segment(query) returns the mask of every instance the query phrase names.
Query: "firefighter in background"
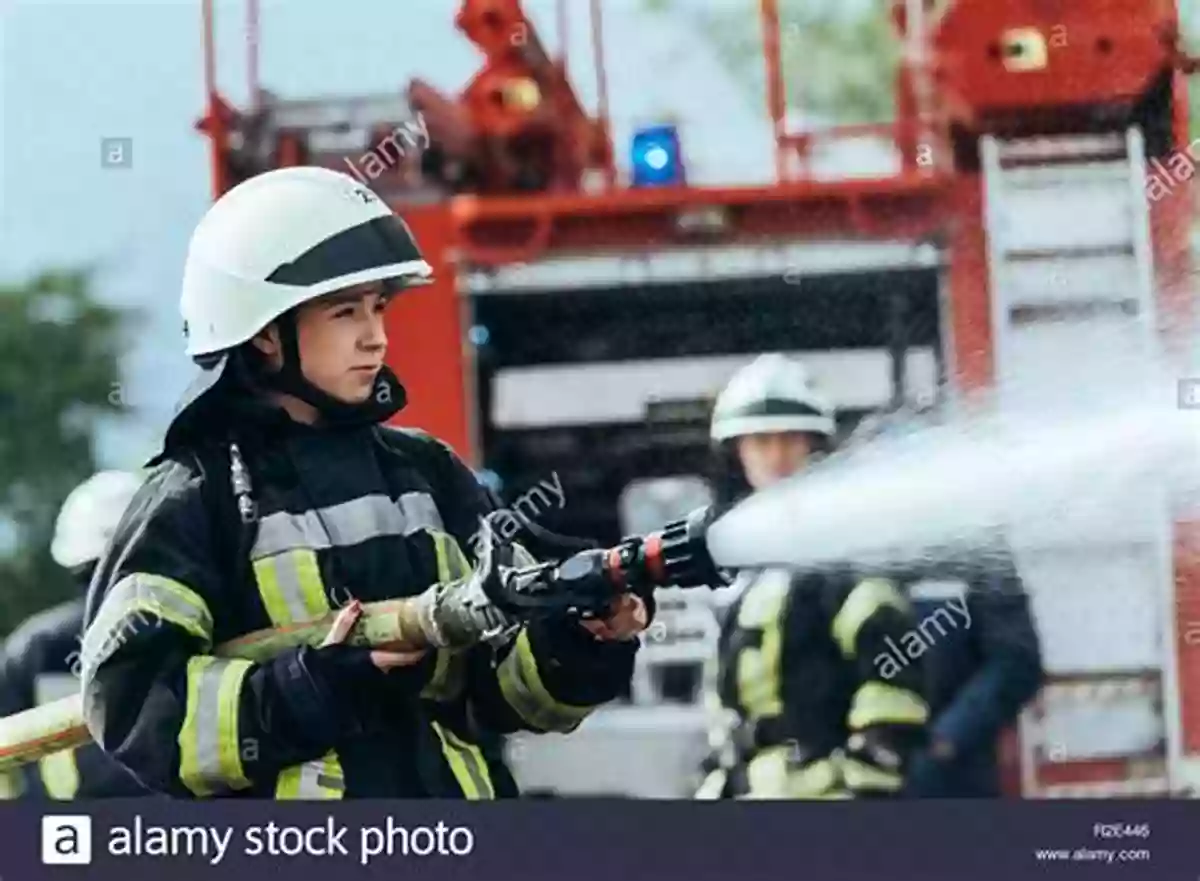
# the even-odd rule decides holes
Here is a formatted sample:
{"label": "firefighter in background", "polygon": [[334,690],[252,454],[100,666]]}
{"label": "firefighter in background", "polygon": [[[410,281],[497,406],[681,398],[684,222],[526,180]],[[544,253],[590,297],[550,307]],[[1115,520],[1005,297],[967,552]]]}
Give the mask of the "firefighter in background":
{"label": "firefighter in background", "polygon": [[[927,673],[927,689],[932,715],[929,744],[914,760],[906,791],[909,796],[925,798],[995,798],[1002,795],[998,752],[1002,733],[1016,723],[1023,707],[1035,698],[1044,680],[1040,641],[1028,596],[1010,550],[1001,546],[980,548],[892,573],[903,587],[917,614]],[[848,446],[855,446],[917,427],[916,418],[933,416],[927,409],[900,411],[869,418],[855,432]]]}
{"label": "firefighter in background", "polygon": [[[847,567],[807,573],[772,570],[738,572],[733,588],[737,598],[724,610],[714,677],[717,696],[731,723],[726,737],[713,737],[716,753],[696,797],[828,799],[891,797],[901,792],[910,759],[923,743],[929,710],[923,695],[923,673],[919,660],[897,672],[880,669],[876,659],[887,654],[887,639],[898,640],[916,624],[911,608],[894,583],[882,578],[858,576]],[[710,435],[744,490],[760,490],[795,473],[832,448],[835,432],[833,410],[812,386],[805,366],[780,354],[763,355],[735,375],[716,401]],[[731,501],[739,491],[726,481],[718,484],[721,501]]]}
{"label": "firefighter in background", "polygon": [[[595,708],[625,690],[650,610],[644,600],[626,595],[605,619],[585,620],[565,613],[520,625],[490,602],[486,584],[500,568],[530,561],[524,554],[474,560],[474,538],[492,507],[491,497],[449,447],[426,433],[384,426],[405,404],[405,390],[384,363],[387,344],[383,313],[395,295],[428,280],[430,269],[405,224],[373,192],[348,175],[321,168],[293,167],[267,172],[240,183],[211,206],[191,238],[181,295],[188,353],[203,370],[167,429],[162,449],[92,584],[82,656],[84,717],[93,738],[155,791],[183,798],[333,799],[370,797],[487,799],[515,794],[514,783],[490,744],[505,731],[570,732]],[[325,644],[287,649],[262,663],[216,657],[211,648],[249,632],[316,619],[342,608]],[[363,602],[395,600],[403,645],[371,649],[345,642]]]}
{"label": "firefighter in background", "polygon": [[[31,617],[15,630],[0,649],[0,716],[11,715],[79,692],[79,662],[87,586],[95,568],[116,529],[121,516],[142,482],[136,475],[119,471],[101,471],[82,483],[69,494],[57,516],[51,550],[53,561],[68,570],[79,591],[79,596]],[[14,772],[12,796],[61,800],[150,795],[135,778],[93,744],[78,749],[59,752]]]}

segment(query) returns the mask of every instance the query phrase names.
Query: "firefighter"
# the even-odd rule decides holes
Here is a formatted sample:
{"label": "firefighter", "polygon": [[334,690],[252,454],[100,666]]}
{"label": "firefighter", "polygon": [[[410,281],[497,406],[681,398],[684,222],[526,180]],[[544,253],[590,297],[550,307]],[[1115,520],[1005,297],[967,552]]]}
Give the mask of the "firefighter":
{"label": "firefighter", "polygon": [[[912,603],[919,622],[916,637],[910,642],[925,654],[928,692],[932,716],[928,746],[915,757],[905,790],[909,796],[925,798],[995,798],[1001,796],[999,750],[1002,733],[1016,723],[1024,706],[1035,698],[1044,680],[1040,640],[1026,589],[1009,548],[1000,545],[951,554],[893,573]],[[935,415],[926,407],[882,414],[865,421],[851,439],[852,447],[912,429]]]}
{"label": "firefighter", "polygon": [[[118,524],[121,515],[142,483],[137,475],[119,471],[100,471],[76,487],[67,497],[57,516],[51,548],[52,559],[71,574],[80,595],[29,618],[11,634],[0,650],[0,715],[11,715],[79,692],[79,654],[88,581]],[[101,798],[149,795],[136,779],[94,745],[52,754],[23,769],[11,795],[39,799]]]}
{"label": "firefighter", "polygon": [[[923,695],[920,660],[898,668],[888,661],[887,640],[898,640],[915,625],[912,611],[893,581],[855,574],[849,566],[804,573],[775,570],[738,572],[733,589],[738,595],[723,613],[715,675],[718,699],[732,725],[712,740],[718,752],[705,768],[708,773],[696,797],[831,799],[893,797],[901,792],[910,757],[922,744],[929,711]],[[761,356],[734,375],[715,403],[711,434],[721,456],[731,458],[746,490],[759,490],[793,474],[832,449],[835,433],[833,410],[813,386],[804,365],[777,353]],[[719,491],[727,502],[735,491],[726,482]]]}
{"label": "firefighter", "polygon": [[[147,479],[91,588],[82,662],[85,721],[96,741],[156,791],[183,798],[219,797],[326,799],[373,797],[486,799],[515,795],[515,785],[492,745],[509,731],[570,732],[595,708],[622,692],[631,677],[638,639],[653,613],[642,599],[624,597],[603,620],[556,615],[521,625],[492,605],[484,585],[497,563],[488,551],[475,561],[476,535],[493,499],[449,446],[427,434],[383,425],[405,405],[405,389],[385,365],[384,311],[395,294],[429,281],[430,271],[406,225],[370,190],[348,175],[320,168],[295,167],[263,173],[233,188],[211,207],[192,235],[180,298],[188,353],[202,373],[177,410]],[[249,632],[318,618],[341,607],[338,623],[323,645],[287,649],[260,663],[217,657],[211,647]],[[369,649],[343,642],[362,602],[396,599],[405,646]]]}

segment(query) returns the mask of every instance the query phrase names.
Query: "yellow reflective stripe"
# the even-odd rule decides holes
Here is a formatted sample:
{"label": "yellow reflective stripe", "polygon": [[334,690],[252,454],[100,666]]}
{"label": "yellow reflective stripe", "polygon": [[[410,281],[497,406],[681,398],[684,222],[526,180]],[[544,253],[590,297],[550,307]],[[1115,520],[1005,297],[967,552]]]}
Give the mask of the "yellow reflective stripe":
{"label": "yellow reflective stripe", "polygon": [[446,535],[448,566],[451,580],[464,578],[471,574],[472,566],[459,544],[450,536]]}
{"label": "yellow reflective stripe", "polygon": [[184,584],[166,577],[147,573],[133,573],[121,579],[109,589],[82,640],[80,660],[85,678],[108,659],[138,625],[151,626],[156,622],[166,622],[178,627],[200,640],[205,652],[211,647],[213,631],[212,616],[203,598]]}
{"label": "yellow reflective stripe", "polygon": [[845,757],[842,762],[842,775],[847,787],[855,791],[869,790],[886,791],[898,791],[903,784],[903,776],[898,772],[888,771],[863,761],[849,757]]}
{"label": "yellow reflective stripe", "polygon": [[490,800],[495,798],[495,793],[486,761],[478,747],[465,741],[449,729],[435,721],[431,724],[441,743],[443,753],[465,797],[469,800]]}
{"label": "yellow reflective stripe", "polygon": [[592,711],[593,707],[574,706],[557,701],[547,690],[541,678],[526,629],[522,629],[511,651],[497,669],[497,679],[503,697],[524,722],[538,730],[566,733],[574,730]]}
{"label": "yellow reflective stripe", "polygon": [[837,764],[831,759],[823,759],[798,767],[792,760],[792,748],[786,745],[764,749],[750,760],[746,768],[748,791],[745,797],[749,799],[806,799],[827,797],[836,791],[842,783]]}
{"label": "yellow reflective stripe", "polygon": [[894,584],[886,579],[864,579],[851,591],[832,622],[832,634],[844,657],[850,658],[854,657],[857,637],[863,625],[880,609],[889,606],[907,612],[910,606]]}
{"label": "yellow reflective stripe", "polygon": [[836,797],[837,792],[843,782],[836,764],[832,759],[823,759],[798,768],[789,769],[787,784],[789,797],[798,799],[811,798],[825,798]]}
{"label": "yellow reflective stripe", "polygon": [[461,547],[451,535],[440,530],[432,529],[427,530],[434,543],[437,567],[437,582],[442,583],[456,580],[467,577],[472,571],[472,567]]}
{"label": "yellow reflective stripe", "polygon": [[243,771],[239,730],[239,714],[241,687],[246,675],[253,666],[251,662],[237,659],[219,659],[209,656],[196,656],[189,659],[187,669],[187,706],[185,720],[178,736],[180,755],[180,777],[186,787],[198,796],[210,795],[222,788],[242,789],[251,786]]}
{"label": "yellow reflective stripe", "polygon": [[254,561],[253,570],[263,604],[273,624],[279,626],[312,620],[327,614],[331,609],[321,578],[315,551],[308,549],[298,549]]}
{"label": "yellow reflective stripe", "polygon": [[855,730],[878,724],[902,724],[923,725],[929,720],[929,706],[919,695],[910,690],[879,682],[872,681],[864,684],[856,691],[848,718],[848,726]]}
{"label": "yellow reflective stripe", "polygon": [[466,678],[466,660],[464,652],[439,649],[436,655],[435,668],[430,680],[422,690],[421,697],[426,699],[445,702],[454,701],[464,690]]}
{"label": "yellow reflective stripe", "polygon": [[439,531],[431,530],[430,534],[435,548],[436,564],[436,578],[438,583],[445,583],[451,581],[449,555],[447,545],[448,535]]}
{"label": "yellow reflective stripe", "polygon": [[56,800],[70,800],[76,796],[80,782],[75,750],[65,750],[43,757],[39,762],[39,775],[48,796]]}
{"label": "yellow reflective stripe", "polygon": [[275,797],[280,800],[338,800],[343,798],[345,788],[343,770],[335,752],[331,752],[320,759],[288,768],[279,775],[276,787]]}
{"label": "yellow reflective stripe", "polygon": [[750,718],[762,718],[783,715],[781,671],[783,636],[781,623],[785,605],[790,589],[790,580],[785,577],[766,576],[759,579],[749,587],[740,605],[737,623],[739,628],[759,631],[762,637],[759,646],[742,648],[737,654],[736,669],[738,701]]}
{"label": "yellow reflective stripe", "polygon": [[495,790],[491,778],[488,764],[479,747],[458,736],[452,729],[444,729],[445,740],[459,752],[479,791],[482,798],[490,800],[495,798]]}
{"label": "yellow reflective stripe", "polygon": [[[254,560],[252,566],[261,599],[273,625],[285,626],[322,617],[332,610],[321,576],[316,551],[310,547],[293,547]],[[341,799],[344,795],[344,778],[342,766],[335,752],[331,752],[320,759],[286,768],[276,778],[274,797],[280,800],[326,800]],[[283,514],[274,519],[276,532],[274,538],[259,544],[259,553],[272,542],[283,544],[297,536],[288,532],[294,525],[306,523],[305,515]],[[341,509],[352,512],[357,509]]]}
{"label": "yellow reflective stripe", "polygon": [[[460,653],[443,649],[437,651],[434,671],[429,682],[422,691],[421,696],[430,700],[451,701],[460,694],[465,684],[465,662]],[[441,530],[428,530],[435,549],[438,583],[445,583],[466,577],[471,571],[471,565],[453,537]]]}
{"label": "yellow reflective stripe", "polygon": [[454,654],[446,650],[437,650],[435,658],[435,667],[429,682],[422,691],[421,696],[433,698],[444,686],[445,682],[449,675]]}
{"label": "yellow reflective stripe", "polygon": [[7,800],[13,800],[22,796],[24,792],[24,782],[20,770],[15,771],[0,772],[0,801]]}

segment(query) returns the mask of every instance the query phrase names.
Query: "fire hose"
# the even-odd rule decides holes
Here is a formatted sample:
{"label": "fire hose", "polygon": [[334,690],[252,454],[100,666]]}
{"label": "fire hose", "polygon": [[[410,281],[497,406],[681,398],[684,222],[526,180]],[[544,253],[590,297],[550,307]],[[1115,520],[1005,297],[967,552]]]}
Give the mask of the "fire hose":
{"label": "fire hose", "polygon": [[[562,561],[503,571],[494,601],[508,615],[520,624],[548,614],[571,614],[586,618],[601,615],[614,599],[625,593],[644,593],[658,587],[715,587],[725,582],[707,551],[706,532],[716,513],[713,508],[703,508],[646,536],[627,538],[612,548],[582,551]],[[55,753],[85,745],[92,739],[83,719],[82,695],[74,695],[0,719],[0,774]],[[321,645],[339,614],[336,610],[320,618],[292,626],[255,631],[213,648],[215,656],[263,662],[290,648]],[[404,598],[364,604],[363,613],[345,642],[360,646],[402,646],[400,611]]]}

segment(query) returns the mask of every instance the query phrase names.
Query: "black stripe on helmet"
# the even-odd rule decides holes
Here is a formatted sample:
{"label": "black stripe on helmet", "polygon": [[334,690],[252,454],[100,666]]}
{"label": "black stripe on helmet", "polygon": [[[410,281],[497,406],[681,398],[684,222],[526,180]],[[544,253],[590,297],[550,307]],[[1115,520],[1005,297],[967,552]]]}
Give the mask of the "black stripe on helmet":
{"label": "black stripe on helmet", "polygon": [[721,414],[721,418],[736,418],[766,416],[800,416],[829,417],[829,414],[808,403],[792,399],[776,398],[765,398]]}
{"label": "black stripe on helmet", "polygon": [[334,279],[385,266],[419,260],[423,257],[412,234],[401,218],[395,215],[384,215],[331,236],[299,256],[296,260],[282,265],[275,269],[266,280],[280,285],[313,286]]}

